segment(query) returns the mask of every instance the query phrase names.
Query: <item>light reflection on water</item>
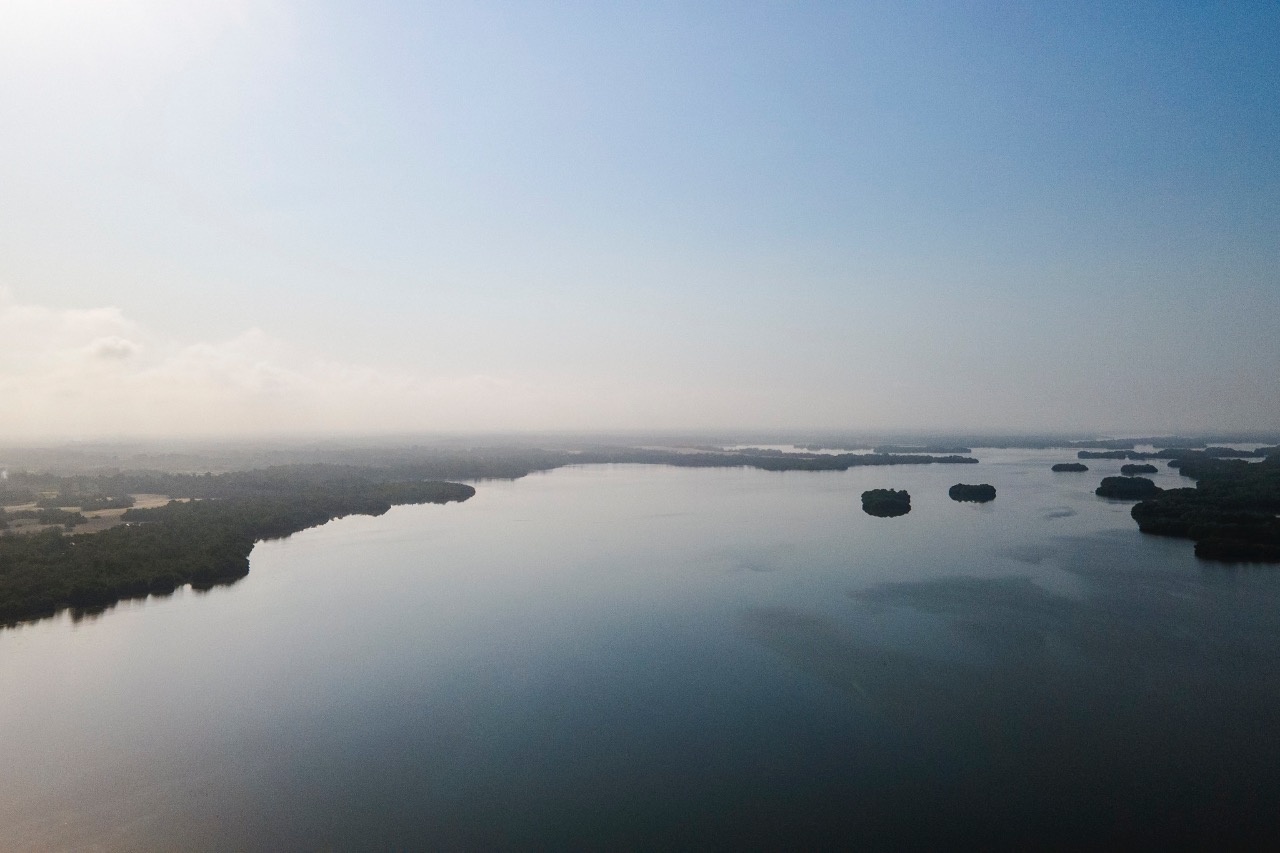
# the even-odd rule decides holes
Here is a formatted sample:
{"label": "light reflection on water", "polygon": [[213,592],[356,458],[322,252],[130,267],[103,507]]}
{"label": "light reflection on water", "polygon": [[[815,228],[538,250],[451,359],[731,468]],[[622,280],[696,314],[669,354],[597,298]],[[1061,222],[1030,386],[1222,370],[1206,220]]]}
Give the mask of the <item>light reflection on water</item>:
{"label": "light reflection on water", "polygon": [[[1092,460],[1087,475],[1049,473],[1061,452],[977,451],[982,465],[867,468],[821,473],[608,466],[563,469],[508,483],[484,483],[466,504],[396,508],[381,518],[353,517],[255,548],[249,576],[233,586],[122,605],[77,625],[65,616],[0,633],[0,728],[6,735],[0,793],[0,848],[23,850],[97,845],[105,849],[512,848],[831,845],[849,837],[871,845],[1121,841],[1212,838],[1272,831],[1280,751],[1280,571],[1221,569],[1196,563],[1189,543],[1138,535],[1125,505],[1096,499],[1091,490],[1122,461]],[[858,495],[870,487],[908,488],[914,511],[882,520],[861,514]],[[1000,496],[990,505],[955,504],[945,494],[953,482],[992,482]],[[1160,485],[1184,485],[1173,471],[1160,471]]]}

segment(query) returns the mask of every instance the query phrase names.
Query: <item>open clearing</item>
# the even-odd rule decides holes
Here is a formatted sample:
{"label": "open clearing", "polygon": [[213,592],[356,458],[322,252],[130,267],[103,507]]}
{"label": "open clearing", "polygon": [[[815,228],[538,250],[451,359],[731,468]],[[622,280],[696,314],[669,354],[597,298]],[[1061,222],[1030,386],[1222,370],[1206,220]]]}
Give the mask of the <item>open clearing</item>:
{"label": "open clearing", "polygon": [[[83,513],[89,522],[75,526],[71,533],[95,533],[123,524],[122,517],[126,510],[122,508],[87,511]],[[34,519],[23,519],[10,517],[8,523],[8,532],[19,533],[32,533],[51,528],[63,529],[61,525],[51,525],[43,524]],[[135,508],[153,508],[165,505],[170,501],[169,496],[154,494],[133,494]],[[39,509],[35,502],[17,505],[5,506],[4,510],[8,513]],[[73,505],[60,507],[69,511],[80,511],[80,507]]]}

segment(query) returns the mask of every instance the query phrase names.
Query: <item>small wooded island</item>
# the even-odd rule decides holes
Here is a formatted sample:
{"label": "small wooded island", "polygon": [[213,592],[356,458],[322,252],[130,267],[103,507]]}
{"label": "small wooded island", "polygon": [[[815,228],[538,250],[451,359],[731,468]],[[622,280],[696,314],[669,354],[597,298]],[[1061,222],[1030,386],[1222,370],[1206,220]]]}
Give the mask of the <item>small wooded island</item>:
{"label": "small wooded island", "polygon": [[973,485],[960,483],[952,486],[948,492],[950,498],[955,501],[962,502],[972,502],[983,503],[993,501],[996,496],[996,488],[989,484],[981,484]]}
{"label": "small wooded island", "polygon": [[1088,472],[1089,467],[1081,463],[1058,463],[1053,465],[1051,470],[1054,472]]}
{"label": "small wooded island", "polygon": [[1136,464],[1126,464],[1121,467],[1121,474],[1128,476],[1143,474],[1153,474],[1158,472],[1156,466],[1146,463],[1140,463]]}
{"label": "small wooded island", "polygon": [[863,511],[868,514],[879,517],[895,517],[907,514],[911,511],[910,496],[906,490],[880,489],[872,489],[862,493],[861,498]]}
{"label": "small wooded island", "polygon": [[1140,500],[1152,497],[1160,493],[1161,489],[1152,481],[1146,478],[1140,477],[1113,476],[1104,478],[1095,492],[1098,496],[1107,498],[1127,500]]}

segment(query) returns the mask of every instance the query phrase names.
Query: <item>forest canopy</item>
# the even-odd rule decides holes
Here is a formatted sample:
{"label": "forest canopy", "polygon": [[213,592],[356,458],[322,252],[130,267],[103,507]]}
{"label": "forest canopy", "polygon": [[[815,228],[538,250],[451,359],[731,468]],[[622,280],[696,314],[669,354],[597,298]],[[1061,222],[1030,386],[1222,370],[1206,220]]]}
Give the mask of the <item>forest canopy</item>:
{"label": "forest canopy", "polygon": [[861,498],[863,511],[870,515],[881,517],[894,517],[907,514],[911,510],[910,495],[906,490],[880,489],[873,489],[862,492]]}
{"label": "forest canopy", "polygon": [[996,497],[996,488],[989,484],[981,484],[973,485],[960,483],[953,485],[948,492],[950,498],[955,501],[983,503],[993,501]]}
{"label": "forest canopy", "polygon": [[1131,512],[1141,531],[1150,534],[1194,539],[1196,556],[1206,559],[1234,562],[1280,562],[1280,452],[1255,463],[1222,457],[1206,457],[1184,461],[1180,468],[1181,475],[1197,480],[1195,488],[1171,489],[1135,505]]}
{"label": "forest canopy", "polygon": [[[56,528],[26,535],[0,534],[0,623],[49,614],[66,607],[102,607],[122,598],[169,592],[182,584],[207,585],[247,575],[249,555],[256,541],[284,536],[350,514],[380,515],[396,504],[461,501],[475,494],[473,486],[439,481],[379,482],[344,472],[327,481],[317,478],[273,479],[270,490],[229,475],[208,478],[206,492],[222,492],[222,497],[172,502],[153,509],[126,509],[125,524],[90,534],[64,535]],[[31,511],[57,515],[53,523],[68,523],[83,516],[60,509]]]}

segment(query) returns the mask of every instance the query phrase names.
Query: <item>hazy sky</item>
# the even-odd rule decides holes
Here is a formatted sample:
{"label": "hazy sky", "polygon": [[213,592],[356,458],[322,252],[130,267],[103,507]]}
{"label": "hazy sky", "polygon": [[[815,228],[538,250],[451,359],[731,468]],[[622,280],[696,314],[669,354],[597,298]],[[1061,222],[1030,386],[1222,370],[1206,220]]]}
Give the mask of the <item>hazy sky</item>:
{"label": "hazy sky", "polygon": [[1280,428],[1280,5],[1273,2],[1031,3],[477,3],[174,0],[6,0],[0,4],[0,438],[175,433],[581,428],[761,427],[1166,430]]}

